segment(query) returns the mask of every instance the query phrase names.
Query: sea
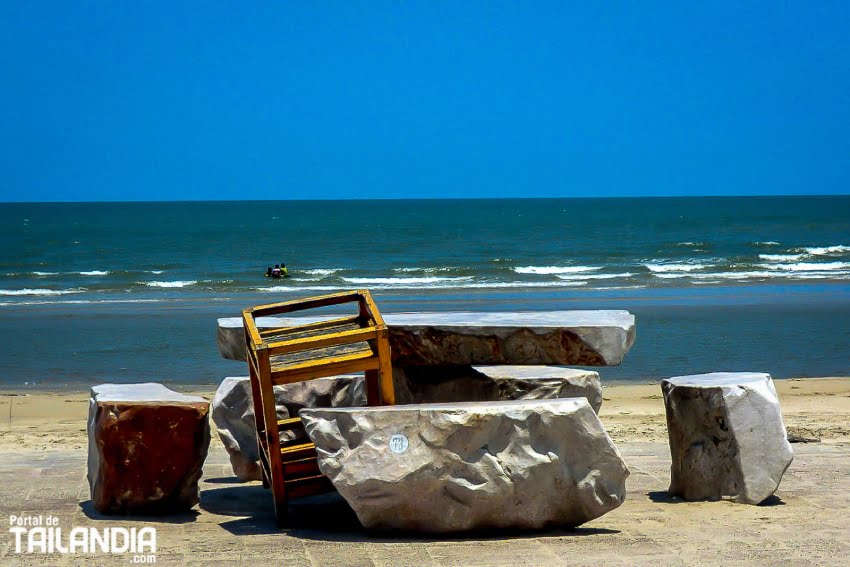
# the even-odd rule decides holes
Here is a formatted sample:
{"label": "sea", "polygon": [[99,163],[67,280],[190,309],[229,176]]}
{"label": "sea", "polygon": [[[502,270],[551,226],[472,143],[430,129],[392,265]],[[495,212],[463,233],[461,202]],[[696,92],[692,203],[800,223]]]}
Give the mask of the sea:
{"label": "sea", "polygon": [[[100,382],[159,381],[179,386],[215,385],[226,376],[246,375],[244,364],[219,358],[216,347],[216,318],[238,315],[243,307],[355,288],[370,288],[383,312],[482,311],[529,311],[575,309],[627,309],[637,316],[637,341],[621,366],[598,369],[604,381],[652,382],[670,376],[711,371],[766,371],[777,377],[850,376],[850,196],[799,197],[282,201],[0,204],[0,390],[83,389]],[[291,277],[278,280],[264,277],[268,267],[285,262]]]}

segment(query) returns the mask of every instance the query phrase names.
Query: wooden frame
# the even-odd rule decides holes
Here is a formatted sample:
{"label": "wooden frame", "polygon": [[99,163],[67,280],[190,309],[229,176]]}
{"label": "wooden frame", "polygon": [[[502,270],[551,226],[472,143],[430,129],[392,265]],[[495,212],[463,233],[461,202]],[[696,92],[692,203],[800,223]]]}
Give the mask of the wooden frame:
{"label": "wooden frame", "polygon": [[[288,499],[333,490],[332,483],[319,472],[315,448],[312,443],[280,443],[280,432],[304,428],[299,417],[277,420],[273,386],[353,372],[365,372],[367,405],[391,405],[395,403],[387,328],[368,290],[346,292],[248,308],[242,312],[257,431],[258,445],[264,487],[272,489],[278,527],[286,524]],[[302,325],[259,330],[257,323],[258,318],[307,310],[356,302],[359,311],[353,316],[328,319]]]}

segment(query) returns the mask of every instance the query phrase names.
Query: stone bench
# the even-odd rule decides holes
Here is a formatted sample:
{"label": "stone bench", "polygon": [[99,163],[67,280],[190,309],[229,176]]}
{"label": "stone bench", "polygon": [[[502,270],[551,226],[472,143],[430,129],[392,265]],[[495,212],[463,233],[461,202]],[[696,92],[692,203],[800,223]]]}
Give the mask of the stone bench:
{"label": "stone bench", "polygon": [[675,377],[663,380],[661,384],[665,403],[670,447],[672,459],[670,493],[686,500],[718,500],[725,497],[744,503],[757,504],[773,495],[793,458],[792,448],[788,441],[777,394],[769,374],[750,372],[728,372]]}
{"label": "stone bench", "polygon": [[[509,312],[494,313],[464,312],[386,314],[384,319],[388,327],[394,367],[433,366],[510,365],[568,365],[591,366],[619,365],[635,340],[635,317],[627,311],[608,310],[584,311]],[[218,319],[217,345],[222,357],[245,361],[245,341],[241,317]],[[258,326],[262,329],[310,323],[324,318],[296,317],[292,318],[270,317],[257,319]]]}
{"label": "stone bench", "polygon": [[308,434],[317,447],[320,469],[352,507],[365,528],[444,532],[495,528],[530,529],[577,526],[605,514],[623,503],[628,469],[586,398],[392,406],[361,408],[316,408],[300,410]]}
{"label": "stone bench", "polygon": [[[548,366],[498,366],[494,367],[476,367],[471,371],[434,379],[438,372],[428,380],[420,379],[409,380],[404,372],[395,371],[397,404],[428,403],[447,403],[473,401],[490,401],[584,397],[598,415],[602,400],[602,390],[598,372]],[[261,479],[250,382],[248,377],[228,377],[223,380],[216,392],[211,403],[211,416],[223,444],[229,455],[234,474],[242,481]],[[342,375],[275,387],[278,420],[297,416],[300,409],[314,407],[358,407],[367,405],[363,376]],[[296,439],[298,434],[305,435],[301,429],[284,431],[281,435],[288,440]]]}
{"label": "stone bench", "polygon": [[210,432],[208,419],[209,403],[201,397],[184,395],[157,383],[136,384],[103,384],[92,388],[87,426],[88,438],[88,478],[92,503],[95,509],[104,514],[162,514],[186,511],[199,502],[198,484],[210,442]]}

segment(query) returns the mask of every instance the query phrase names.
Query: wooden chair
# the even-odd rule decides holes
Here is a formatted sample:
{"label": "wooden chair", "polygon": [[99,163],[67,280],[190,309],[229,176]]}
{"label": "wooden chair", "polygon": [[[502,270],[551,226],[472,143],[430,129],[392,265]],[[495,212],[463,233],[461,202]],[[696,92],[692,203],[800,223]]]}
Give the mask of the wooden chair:
{"label": "wooden chair", "polygon": [[[301,441],[281,443],[280,432],[304,428],[299,417],[277,420],[273,386],[347,373],[365,372],[367,405],[391,405],[395,402],[387,328],[367,289],[347,292],[249,308],[243,311],[243,321],[247,346],[247,358],[251,382],[259,451],[264,487],[272,489],[278,526],[286,525],[287,504],[290,499],[333,490],[331,482],[319,472],[314,444]],[[258,329],[257,318],[356,302],[357,313],[348,317],[330,318],[295,326]]]}

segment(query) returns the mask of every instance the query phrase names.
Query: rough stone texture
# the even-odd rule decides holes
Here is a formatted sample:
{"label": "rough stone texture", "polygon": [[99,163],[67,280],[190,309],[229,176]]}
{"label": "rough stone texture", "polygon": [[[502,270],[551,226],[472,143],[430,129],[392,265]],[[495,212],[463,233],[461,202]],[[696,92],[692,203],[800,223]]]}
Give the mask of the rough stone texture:
{"label": "rough stone texture", "polygon": [[586,398],[594,411],[598,414],[602,404],[602,386],[598,372],[553,366],[477,366],[473,368],[491,379],[498,385],[500,399],[510,400],[515,399],[544,399],[582,397]]}
{"label": "rough stone texture", "polygon": [[208,417],[209,403],[201,397],[181,394],[156,383],[137,384],[106,384],[92,387],[88,421],[88,478],[92,503],[95,509],[104,514],[165,514],[188,510],[200,501],[198,484],[210,442],[210,434]]}
{"label": "rough stone texture", "polygon": [[602,404],[602,386],[597,372],[552,366],[506,366],[479,366],[419,367],[394,368],[393,373],[397,404],[430,403],[452,403],[456,402],[585,397],[597,414]]}
{"label": "rough stone texture", "polygon": [[[575,365],[586,366],[619,365],[635,340],[635,317],[626,311],[601,310],[597,311],[565,311],[486,313],[463,312],[386,314],[384,318],[389,328],[389,338],[394,366],[496,365],[507,364],[538,365]],[[245,360],[245,343],[241,318],[223,318],[218,320],[217,344],[223,357],[238,360]],[[308,323],[322,318],[260,318],[257,322],[260,328],[285,326]]]}
{"label": "rough stone texture", "polygon": [[[261,476],[257,447],[255,417],[249,377],[228,377],[223,380],[213,398],[211,414],[223,444],[229,455],[234,474],[242,481],[259,480]],[[361,406],[366,404],[365,382],[362,376],[352,375],[343,375],[274,387],[278,420],[297,416],[300,409],[307,407]],[[306,440],[306,434],[301,430],[284,431],[281,436],[285,442],[301,437]]]}
{"label": "rough stone texture", "polygon": [[758,504],[773,495],[793,458],[792,448],[789,444],[778,398],[770,375],[765,373],[737,372],[675,377],[662,381],[672,459],[670,493],[688,500],[718,500],[726,496],[741,503]]}
{"label": "rough stone texture", "polygon": [[352,507],[365,528],[445,532],[495,528],[536,529],[552,526],[576,526],[605,514],[623,503],[628,469],[586,399],[572,399],[394,406],[346,409],[305,409],[300,412],[311,440],[316,444],[321,469]]}

